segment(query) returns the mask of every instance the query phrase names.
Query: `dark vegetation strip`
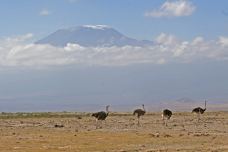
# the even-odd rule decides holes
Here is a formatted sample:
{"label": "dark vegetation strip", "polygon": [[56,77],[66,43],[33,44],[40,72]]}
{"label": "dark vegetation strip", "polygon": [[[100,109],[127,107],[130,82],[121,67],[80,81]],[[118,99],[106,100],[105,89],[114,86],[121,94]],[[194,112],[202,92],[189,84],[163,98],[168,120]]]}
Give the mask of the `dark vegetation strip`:
{"label": "dark vegetation strip", "polygon": [[[92,113],[84,112],[19,112],[15,113],[1,112],[0,115],[0,119],[9,119],[26,118],[76,118],[80,119],[84,117],[90,117]],[[110,116],[132,116],[132,113],[128,112],[119,113],[117,112],[113,112],[108,115]],[[152,114],[148,114],[146,115],[150,115]]]}
{"label": "dark vegetation strip", "polygon": [[90,116],[90,113],[85,113],[69,112],[33,112],[29,113],[25,112],[9,113],[3,112],[0,115],[0,119],[8,119],[25,118],[74,118],[72,117],[76,118],[80,118],[79,119],[83,117],[87,117]]}
{"label": "dark vegetation strip", "polygon": [[[76,118],[81,119],[84,117],[90,117],[91,115],[91,113],[85,112],[19,112],[15,113],[1,112],[0,115],[0,119],[9,119],[26,118]],[[134,115],[130,112],[112,112],[108,115],[111,116],[132,116]],[[189,115],[191,113],[189,112],[177,112],[173,114],[177,116]],[[212,113],[214,115],[218,115],[222,113],[224,114],[228,114],[228,112],[224,112],[220,111],[222,112],[207,112],[208,116],[209,115]],[[162,113],[156,112],[149,112],[145,115],[150,115],[148,116],[155,115],[159,115]]]}

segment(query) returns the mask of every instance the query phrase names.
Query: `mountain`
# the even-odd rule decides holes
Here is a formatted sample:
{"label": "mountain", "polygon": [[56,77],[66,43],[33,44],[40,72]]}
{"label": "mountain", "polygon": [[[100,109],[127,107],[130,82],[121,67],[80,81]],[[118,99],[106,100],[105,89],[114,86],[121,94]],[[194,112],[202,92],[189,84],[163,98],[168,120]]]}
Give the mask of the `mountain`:
{"label": "mountain", "polygon": [[153,44],[153,42],[152,41],[144,40],[138,40],[131,38],[128,37],[122,34],[116,30],[108,26],[104,25],[82,25],[84,26],[79,26],[71,28],[57,30],[57,31],[42,39],[34,43],[39,44],[48,44],[59,47],[63,47],[67,45],[67,43],[74,43],[78,44],[82,46],[91,47],[96,47],[100,46],[104,47],[115,46],[123,46],[127,45],[134,46],[148,46]]}
{"label": "mountain", "polygon": [[183,98],[179,98],[175,101],[178,103],[183,103],[181,104],[186,103],[191,103],[189,104],[194,103],[198,102],[190,98],[184,97]]}

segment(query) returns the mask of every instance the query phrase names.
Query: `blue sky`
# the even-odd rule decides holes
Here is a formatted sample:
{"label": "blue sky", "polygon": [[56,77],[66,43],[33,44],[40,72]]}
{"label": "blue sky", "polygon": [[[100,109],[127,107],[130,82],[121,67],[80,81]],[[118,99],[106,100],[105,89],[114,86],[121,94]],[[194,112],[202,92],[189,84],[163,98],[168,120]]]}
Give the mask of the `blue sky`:
{"label": "blue sky", "polygon": [[[111,0],[0,0],[0,16],[1,20],[0,41],[0,111],[32,111],[77,109],[78,105],[95,105],[103,106],[108,104],[134,106],[144,103],[152,107],[156,104],[161,104],[162,108],[169,103],[174,103],[179,99],[188,99],[196,101],[196,106],[207,98],[209,104],[228,104],[228,83],[228,4],[228,0]],[[69,43],[64,48],[42,44],[34,44],[33,42],[46,36],[59,29],[83,25],[96,25],[99,24],[108,25],[131,38],[153,40],[153,46],[137,46],[87,47]]]}
{"label": "blue sky", "polygon": [[[1,29],[0,36],[2,37],[15,35],[19,35],[27,33],[34,33],[37,38],[44,36],[60,28],[64,28],[74,26],[88,24],[106,24],[115,28],[128,36],[140,39],[149,39],[151,40],[161,33],[161,32],[173,34],[184,39],[191,39],[197,36],[202,36],[209,39],[214,39],[219,36],[223,35],[228,35],[228,16],[224,16],[223,11],[228,12],[228,2],[225,0],[216,1],[200,0],[193,0],[189,1],[195,6],[195,9],[191,15],[178,17],[159,17],[161,18],[145,17],[145,12],[151,11],[159,8],[166,1],[162,0],[115,0],[57,0],[22,0],[18,1],[12,0],[3,0],[0,5]],[[46,15],[41,15],[42,10],[48,12]]]}

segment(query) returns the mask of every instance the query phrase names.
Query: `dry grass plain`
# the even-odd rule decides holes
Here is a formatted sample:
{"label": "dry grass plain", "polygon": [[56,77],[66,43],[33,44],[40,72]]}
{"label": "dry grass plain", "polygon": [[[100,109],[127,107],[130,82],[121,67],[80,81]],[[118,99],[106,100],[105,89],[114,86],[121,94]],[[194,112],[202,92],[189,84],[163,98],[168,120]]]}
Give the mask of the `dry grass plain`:
{"label": "dry grass plain", "polygon": [[199,123],[191,113],[175,113],[169,122],[167,127],[163,125],[160,113],[149,113],[142,118],[140,127],[136,125],[137,119],[129,113],[111,113],[107,120],[101,124],[99,129],[96,129],[95,120],[86,113],[64,113],[50,113],[10,114],[4,113],[0,115],[0,151],[4,152],[82,152],[93,151],[98,152],[102,151],[111,152],[136,152],[140,151],[151,152],[164,152],[168,151],[193,152],[199,151],[206,152],[223,152],[228,151],[228,112],[206,112]]}

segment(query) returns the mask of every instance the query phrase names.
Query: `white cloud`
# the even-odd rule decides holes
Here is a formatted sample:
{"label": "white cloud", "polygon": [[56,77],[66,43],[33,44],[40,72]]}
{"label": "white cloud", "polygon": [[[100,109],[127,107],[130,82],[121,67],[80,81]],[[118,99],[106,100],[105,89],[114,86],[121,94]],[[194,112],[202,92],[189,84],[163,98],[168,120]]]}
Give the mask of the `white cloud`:
{"label": "white cloud", "polygon": [[196,37],[192,42],[193,45],[201,44],[204,43],[204,38],[199,36],[200,37]]}
{"label": "white cloud", "polygon": [[45,9],[44,9],[40,11],[39,15],[43,16],[47,16],[50,15],[51,12],[49,10]]}
{"label": "white cloud", "polygon": [[219,42],[223,47],[227,47],[228,45],[228,37],[224,37],[223,36],[219,37]]}
{"label": "white cloud", "polygon": [[159,59],[158,59],[157,63],[160,64],[165,64],[166,62],[167,61],[163,58]]}
{"label": "white cloud", "polygon": [[32,38],[33,34],[28,34],[16,37],[8,38],[4,38],[0,39],[0,67],[5,67],[9,66],[18,67],[44,67],[64,65],[84,65],[91,66],[89,65],[106,66],[121,66],[135,64],[166,64],[174,62],[180,63],[195,62],[201,60],[228,60],[228,38],[224,37],[219,37],[218,40],[213,40],[207,41],[202,37],[197,37],[191,41],[186,41],[179,39],[175,36],[170,34],[161,33],[155,40],[153,46],[147,47],[124,46],[122,47],[115,46],[111,47],[84,47],[77,44],[67,44],[67,46],[63,48],[56,47],[49,45],[40,45],[27,42]]}
{"label": "white cloud", "polygon": [[178,0],[176,1],[167,1],[164,3],[162,5],[159,9],[156,9],[145,13],[145,16],[149,17],[153,17],[157,18],[162,17],[173,17],[188,16],[192,14],[195,10],[196,8],[190,1],[186,0]]}
{"label": "white cloud", "polygon": [[156,42],[162,44],[168,45],[172,45],[178,43],[178,40],[174,35],[162,33],[156,38]]}

